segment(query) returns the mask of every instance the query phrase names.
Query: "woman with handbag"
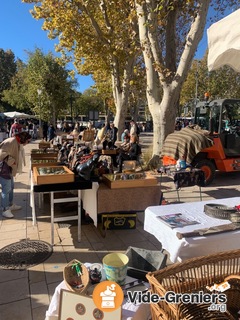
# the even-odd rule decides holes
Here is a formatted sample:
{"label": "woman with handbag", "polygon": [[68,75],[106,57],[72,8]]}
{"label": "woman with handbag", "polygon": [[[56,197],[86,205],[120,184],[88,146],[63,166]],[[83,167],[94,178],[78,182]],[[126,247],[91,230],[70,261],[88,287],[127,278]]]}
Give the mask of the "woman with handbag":
{"label": "woman with handbag", "polygon": [[31,138],[30,134],[26,132],[21,132],[12,137],[5,139],[0,145],[0,183],[2,188],[1,197],[2,216],[6,218],[13,218],[14,216],[12,213],[12,211],[21,209],[21,207],[13,203],[13,198],[14,182],[13,178],[16,174],[19,166],[21,164],[19,161],[21,154],[21,145],[23,146],[30,142]]}

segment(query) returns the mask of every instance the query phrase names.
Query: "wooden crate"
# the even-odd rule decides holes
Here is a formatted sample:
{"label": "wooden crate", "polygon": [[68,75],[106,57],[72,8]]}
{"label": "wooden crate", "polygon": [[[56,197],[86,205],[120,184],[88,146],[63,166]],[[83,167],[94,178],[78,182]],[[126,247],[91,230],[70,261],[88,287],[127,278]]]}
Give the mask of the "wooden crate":
{"label": "wooden crate", "polygon": [[41,154],[42,153],[38,154],[31,154],[31,160],[43,160],[46,159],[44,160],[56,159],[57,161],[58,154],[56,153],[45,153]]}
{"label": "wooden crate", "polygon": [[62,137],[62,143],[61,144],[65,143],[66,141],[67,145],[69,142],[70,144],[74,144],[74,137],[70,138],[68,138]]}
{"label": "wooden crate", "polygon": [[112,149],[108,149],[106,150],[102,150],[102,154],[107,155],[117,154],[117,149],[114,149],[110,150]]}
{"label": "wooden crate", "polygon": [[[59,163],[54,159],[45,159],[42,161],[47,161],[45,162],[36,162],[32,161],[31,164],[31,169],[33,169],[33,167],[46,167],[59,166]],[[37,158],[36,160],[38,160]]]}
{"label": "wooden crate", "polygon": [[74,182],[74,173],[69,169],[65,166],[47,166],[51,169],[62,169],[67,173],[61,174],[44,174],[40,175],[39,173],[39,169],[42,168],[46,169],[46,167],[35,167],[34,165],[33,170],[33,174],[34,180],[37,185],[44,184],[52,184],[61,183]]}
{"label": "wooden crate", "polygon": [[58,155],[58,151],[54,151],[52,150],[48,152],[31,152],[31,163],[34,164],[34,162],[37,163],[48,163],[49,161],[49,166],[53,165],[51,164],[56,165],[57,163]]}
{"label": "wooden crate", "polygon": [[59,151],[55,149],[57,148],[53,148],[55,147],[53,145],[52,147],[43,149],[33,149],[31,150],[31,154],[42,154],[51,153],[49,154],[54,153],[54,154]]}
{"label": "wooden crate", "polygon": [[[119,174],[109,174],[103,175],[103,181],[108,187],[112,189],[123,188],[129,188],[140,187],[153,186],[157,185],[158,181],[157,181],[156,177],[152,176],[151,174],[145,173],[145,177],[139,179],[130,178],[132,177],[140,175],[144,173],[131,173],[129,174],[121,173]],[[122,180],[126,177],[126,178],[129,178],[125,180]]]}
{"label": "wooden crate", "polygon": [[44,149],[52,147],[51,146],[50,142],[40,142],[38,146],[39,146],[39,149]]}

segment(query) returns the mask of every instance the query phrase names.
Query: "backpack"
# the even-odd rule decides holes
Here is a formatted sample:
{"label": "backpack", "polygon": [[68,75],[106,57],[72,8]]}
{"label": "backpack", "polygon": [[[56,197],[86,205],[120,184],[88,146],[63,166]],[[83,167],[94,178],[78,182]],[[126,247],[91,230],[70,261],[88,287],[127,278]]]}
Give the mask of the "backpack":
{"label": "backpack", "polygon": [[139,135],[140,133],[140,129],[138,125],[136,125],[136,134]]}

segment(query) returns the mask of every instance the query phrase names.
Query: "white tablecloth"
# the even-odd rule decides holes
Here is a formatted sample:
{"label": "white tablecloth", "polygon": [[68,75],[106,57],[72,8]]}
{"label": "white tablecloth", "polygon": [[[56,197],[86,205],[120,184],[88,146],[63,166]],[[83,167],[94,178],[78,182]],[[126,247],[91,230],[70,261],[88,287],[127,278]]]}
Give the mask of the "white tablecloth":
{"label": "white tablecloth", "polygon": [[89,189],[82,190],[81,194],[83,205],[83,207],[88,215],[93,219],[95,227],[97,227],[97,192],[99,187],[99,183],[97,182],[92,182],[92,187],[93,188]]}
{"label": "white tablecloth", "polygon": [[[162,243],[162,247],[169,252],[171,262],[181,261],[193,257],[210,254],[217,252],[234,249],[240,249],[240,230],[227,232],[204,236],[196,236],[179,239],[176,234],[177,232],[184,233],[190,232],[198,229],[202,229],[231,223],[231,221],[227,220],[212,218],[204,213],[204,205],[211,203],[227,205],[227,206],[232,207],[240,204],[240,197],[233,198],[221,199],[196,202],[149,207],[145,211],[144,231],[145,230],[153,235]],[[158,216],[172,214],[176,213],[180,213],[188,219],[195,220],[200,224],[186,226],[181,228],[175,228],[173,229],[159,219]]]}

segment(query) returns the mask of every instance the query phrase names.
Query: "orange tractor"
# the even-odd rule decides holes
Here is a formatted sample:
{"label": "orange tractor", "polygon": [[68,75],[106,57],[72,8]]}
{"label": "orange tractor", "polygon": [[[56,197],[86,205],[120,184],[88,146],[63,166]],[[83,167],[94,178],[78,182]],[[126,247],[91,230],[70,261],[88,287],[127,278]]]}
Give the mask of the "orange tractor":
{"label": "orange tractor", "polygon": [[214,100],[210,102],[199,102],[196,107],[195,114],[194,123],[199,125],[203,129],[210,131],[210,138],[214,141],[212,146],[201,150],[194,158],[191,165],[195,167],[200,168],[205,172],[206,184],[207,186],[213,181],[217,169],[222,172],[229,172],[240,171],[240,100],[236,99],[223,99],[219,100]]}
{"label": "orange tractor", "polygon": [[240,100],[234,99],[222,99],[220,100],[214,100],[210,102],[199,102],[196,107],[195,111],[194,124],[200,125],[200,130],[195,126],[191,126],[175,132],[167,136],[164,143],[162,151],[163,165],[175,165],[178,159],[183,159],[193,167],[199,168],[204,171],[206,181],[205,185],[209,185],[213,181],[217,169],[222,172],[229,172],[240,171]]}

